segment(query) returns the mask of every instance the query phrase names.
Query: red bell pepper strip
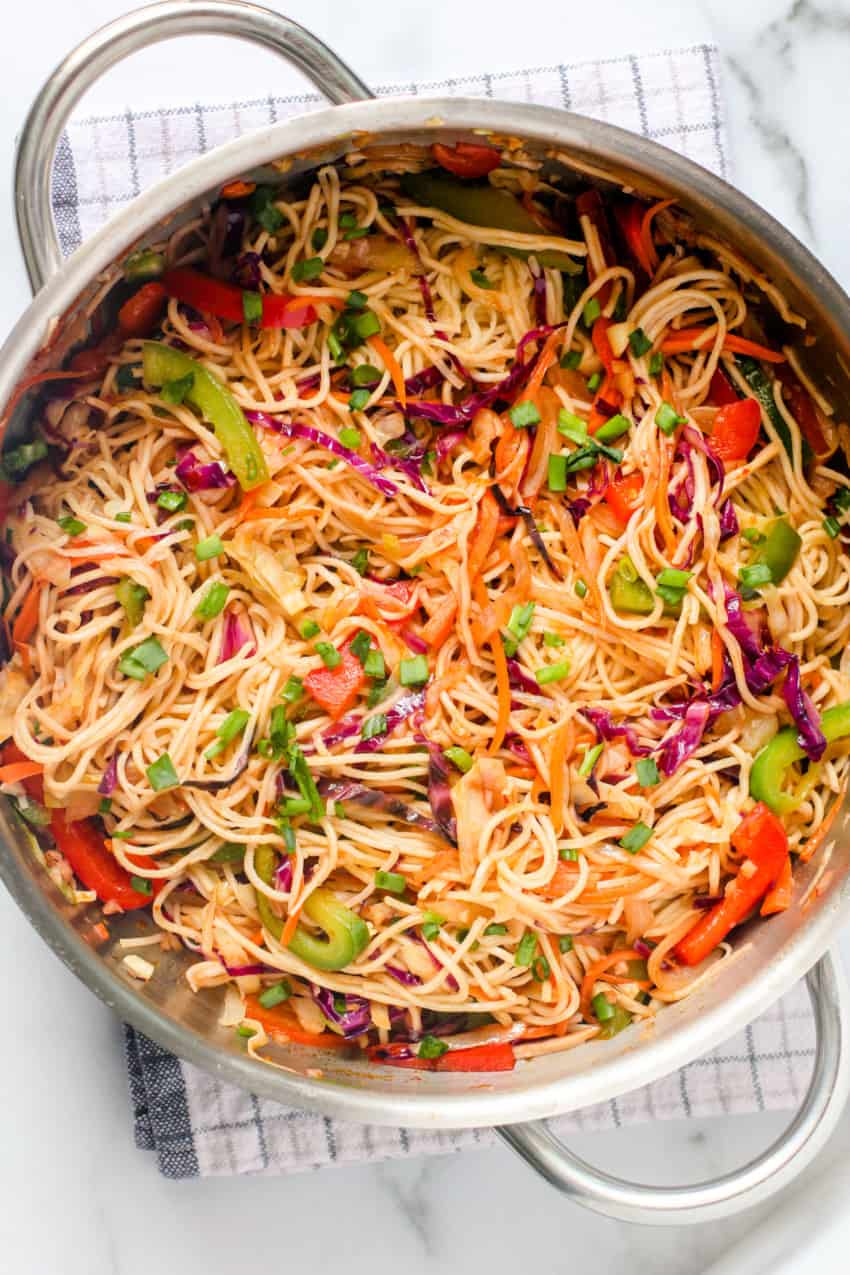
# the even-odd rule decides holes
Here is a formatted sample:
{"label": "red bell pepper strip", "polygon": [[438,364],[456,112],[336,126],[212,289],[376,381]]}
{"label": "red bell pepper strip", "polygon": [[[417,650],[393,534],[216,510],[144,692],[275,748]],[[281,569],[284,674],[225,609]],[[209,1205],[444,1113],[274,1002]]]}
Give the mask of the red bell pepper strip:
{"label": "red bell pepper strip", "polygon": [[157,883],[151,882],[151,893],[141,893],[132,887],[130,875],[107,849],[102,838],[91,820],[67,821],[64,811],[54,810],[51,816],[50,828],[59,849],[80,881],[96,893],[101,902],[115,902],[126,911],[146,907],[151,903]]}
{"label": "red bell pepper strip", "polygon": [[508,1043],[496,1043],[477,1046],[466,1049],[449,1050],[437,1058],[420,1058],[417,1054],[412,1057],[406,1056],[412,1047],[406,1043],[397,1043],[369,1046],[368,1053],[370,1060],[377,1063],[411,1069],[441,1072],[488,1072],[513,1070],[516,1062],[512,1044]]}
{"label": "red bell pepper strip", "polygon": [[320,668],[312,671],[306,675],[303,682],[305,690],[328,714],[333,720],[337,720],[352,708],[366,680],[365,671],[359,659],[351,651],[348,644],[341,649],[341,661],[333,668]]}
{"label": "red bell pepper strip", "polygon": [[649,260],[643,234],[643,222],[646,206],[634,199],[616,202],[613,208],[615,220],[631,256],[647,280],[651,279],[654,273],[652,262]]}
{"label": "red bell pepper strip", "polygon": [[146,337],[156,325],[165,307],[168,294],[162,284],[156,280],[145,284],[134,293],[120,308],[118,314],[118,326],[124,337]]}
{"label": "red bell pepper strip", "polygon": [[775,368],[775,374],[783,387],[783,396],[789,410],[796,420],[802,435],[811,448],[816,457],[823,457],[829,454],[830,448],[824,435],[816,409],[810,396],[788,365],[780,365]]}
{"label": "red bell pepper strip", "polygon": [[752,398],[735,399],[735,401],[719,408],[714,418],[710,439],[712,448],[723,461],[736,461],[745,459],[755,444],[761,428],[761,409],[758,401]]}
{"label": "red bell pepper strip", "polygon": [[[161,282],[168,295],[201,312],[238,323],[244,322],[243,289],[187,268],[176,268],[164,274]],[[301,328],[316,321],[316,311],[313,304],[307,299],[285,295],[263,294],[260,327],[292,329]]]}
{"label": "red bell pepper strip", "polygon": [[433,144],[431,149],[434,158],[438,164],[459,178],[468,179],[482,177],[497,168],[501,161],[500,152],[492,146],[459,142],[454,147],[448,147],[440,143]]}
{"label": "red bell pepper strip", "polygon": [[733,847],[755,866],[755,870],[747,877],[740,871],[726,891],[724,898],[702,917],[674,948],[674,954],[681,963],[690,966],[699,964],[724,940],[731,930],[741,923],[783,874],[788,857],[788,839],[781,821],[761,801],[741,821],[731,838]]}
{"label": "red bell pepper strip", "polygon": [[591,335],[593,347],[603,364],[608,375],[614,375],[614,356],[608,336],[608,330],[612,323],[612,319],[600,315],[594,322]]}
{"label": "red bell pepper strip", "polygon": [[738,402],[740,397],[722,370],[718,367],[711,378],[708,395],[706,401],[708,405],[721,407]]}
{"label": "red bell pepper strip", "polygon": [[643,486],[643,477],[638,471],[625,476],[617,475],[609,483],[605,491],[604,497],[611,510],[623,526],[627,525],[632,515],[639,505]]}

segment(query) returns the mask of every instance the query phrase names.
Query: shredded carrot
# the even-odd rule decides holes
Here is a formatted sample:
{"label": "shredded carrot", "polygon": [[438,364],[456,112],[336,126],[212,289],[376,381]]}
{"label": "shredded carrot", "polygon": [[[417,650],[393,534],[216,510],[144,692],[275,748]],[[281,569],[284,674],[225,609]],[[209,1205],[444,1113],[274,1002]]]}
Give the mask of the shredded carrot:
{"label": "shredded carrot", "polygon": [[718,691],[722,683],[723,677],[723,659],[725,647],[719,629],[712,629],[711,641],[712,663],[712,692]]}
{"label": "shredded carrot", "polygon": [[651,267],[650,272],[653,276],[657,269],[659,261],[651,231],[651,223],[655,216],[676,201],[672,199],[665,199],[657,202],[649,207],[644,214],[641,222],[640,235],[648,261]]}
{"label": "shredded carrot", "polygon": [[[497,632],[490,640],[490,646],[496,673],[498,709],[493,735],[488,750],[489,755],[495,755],[500,749],[509,725],[511,697],[507,659],[500,636]],[[489,600],[485,586],[481,578],[476,578],[473,586],[475,597],[482,610],[488,606]]]}
{"label": "shredded carrot", "polygon": [[529,399],[534,399],[542,384],[547,371],[556,360],[556,347],[559,341],[563,341],[563,333],[560,326],[547,337],[538,357],[533,371],[527,383],[526,390],[522,396],[524,400]]}
{"label": "shredded carrot", "polygon": [[793,894],[793,876],[790,856],[788,856],[774,886],[770,890],[765,897],[760,910],[761,916],[769,916],[785,910],[791,905]]}
{"label": "shredded carrot", "polygon": [[[711,347],[716,335],[717,327],[695,328],[673,330],[663,341],[661,348],[664,354],[673,354],[702,350]],[[732,333],[727,333],[723,342],[723,349],[773,363],[781,363],[785,361],[785,355]]]}
{"label": "shredded carrot", "polygon": [[666,551],[671,555],[675,550],[677,542],[669,504],[668,484],[670,465],[670,447],[666,440],[661,437],[659,432],[659,470],[654,502],[656,515],[656,520],[660,530]]}
{"label": "shredded carrot", "polygon": [[12,630],[12,638],[15,643],[24,643],[28,641],[36,629],[38,620],[40,595],[45,582],[35,578],[15,621]]}
{"label": "shredded carrot", "polygon": [[802,863],[806,863],[811,859],[817,849],[827,836],[842,806],[847,787],[847,780],[845,780],[831,810],[815,833],[805,842],[800,851],[798,857]]}
{"label": "shredded carrot", "polygon": [[266,520],[271,519],[283,519],[287,517],[286,511],[281,508],[262,507],[249,510],[239,519],[240,524]]}
{"label": "shredded carrot", "polygon": [[32,673],[32,665],[30,649],[29,645],[24,642],[15,643],[15,647],[21,659],[22,668],[25,675],[29,680]]}
{"label": "shredded carrot", "polygon": [[288,946],[295,934],[299,922],[300,916],[303,906],[303,902],[292,908],[291,906],[281,933],[281,942],[283,946]]}
{"label": "shredded carrot", "polygon": [[271,1009],[264,1008],[256,997],[250,995],[246,997],[245,1014],[246,1019],[259,1022],[269,1036],[285,1043],[295,1043],[324,1048],[345,1048],[349,1043],[343,1037],[331,1032],[314,1033],[303,1028],[292,1010],[285,1006],[276,1006]]}
{"label": "shredded carrot", "polygon": [[223,186],[221,192],[221,198],[226,200],[244,198],[249,196],[256,190],[256,183],[237,179]]}
{"label": "shredded carrot", "polygon": [[568,759],[572,756],[575,745],[575,729],[572,717],[555,732],[549,760],[549,775],[551,820],[555,834],[559,836],[563,829],[566,768]]}
{"label": "shredded carrot", "polygon": [[[639,953],[633,948],[624,948],[615,950],[599,958],[590,965],[583,976],[581,987],[580,1002],[582,1012],[585,1018],[592,1021],[594,1017],[592,1010],[592,995],[595,982],[614,965],[627,960],[640,959]],[[609,976],[608,981],[616,981],[615,976]]]}
{"label": "shredded carrot", "polygon": [[368,343],[381,359],[386,370],[390,375],[399,401],[403,410],[407,404],[407,395],[404,377],[401,367],[385,342],[379,335],[375,334],[367,338]]}
{"label": "shredded carrot", "polygon": [[479,504],[477,518],[468,552],[467,568],[470,581],[478,576],[484,565],[495,540],[500,513],[498,504],[492,492],[488,488]]}
{"label": "shredded carrot", "polygon": [[14,783],[24,779],[43,774],[44,768],[42,764],[34,761],[23,761],[0,766],[0,783]]}
{"label": "shredded carrot", "polygon": [[578,869],[578,863],[570,861],[559,861],[552,877],[548,883],[537,891],[543,898],[549,900],[559,898],[575,885],[575,880]]}
{"label": "shredded carrot", "polygon": [[421,637],[430,647],[439,647],[447,640],[451,633],[458,607],[457,600],[454,595],[448,595],[422,628]]}

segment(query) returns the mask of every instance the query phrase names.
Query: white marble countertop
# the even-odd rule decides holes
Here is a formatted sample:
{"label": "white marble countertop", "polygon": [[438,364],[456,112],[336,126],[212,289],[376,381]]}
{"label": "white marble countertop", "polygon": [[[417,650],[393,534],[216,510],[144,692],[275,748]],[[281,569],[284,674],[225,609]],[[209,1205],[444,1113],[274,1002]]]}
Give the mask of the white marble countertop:
{"label": "white marble countertop", "polygon": [[[682,1230],[638,1228],[604,1220],[563,1202],[505,1149],[382,1167],[364,1166],[281,1180],[248,1179],[171,1184],[158,1177],[152,1157],[134,1148],[118,1023],[45,949],[2,891],[0,917],[8,959],[0,1001],[0,1199],[0,1267],[23,1275],[128,1275],[175,1270],[191,1275],[283,1265],[329,1272],[344,1263],[351,1275],[402,1266],[410,1275],[440,1275],[465,1268],[500,1275],[521,1267],[549,1274],[583,1267],[641,1275],[693,1275],[712,1266],[713,1275],[807,1275],[846,1272],[850,1227],[850,1116],[801,1186],[773,1204],[723,1224]],[[316,30],[368,80],[427,78],[664,48],[710,39],[720,45],[735,181],[809,243],[845,286],[850,286],[850,171],[844,139],[850,107],[850,0],[650,0],[608,0],[604,7],[525,0],[519,9],[487,0],[375,0],[367,6],[330,0],[265,0]],[[785,1118],[767,1114],[724,1121],[668,1123],[577,1138],[575,1149],[598,1164],[656,1181],[693,1181],[745,1161],[779,1131]],[[42,0],[5,5],[0,65],[0,173],[9,190],[14,135],[45,74],[81,38],[128,7],[126,0]],[[116,69],[85,101],[84,110],[151,105],[186,93],[216,97],[287,80],[266,54],[208,39],[160,48]],[[0,202],[0,243],[5,244],[0,332],[4,334],[28,299],[11,217],[11,199]]]}

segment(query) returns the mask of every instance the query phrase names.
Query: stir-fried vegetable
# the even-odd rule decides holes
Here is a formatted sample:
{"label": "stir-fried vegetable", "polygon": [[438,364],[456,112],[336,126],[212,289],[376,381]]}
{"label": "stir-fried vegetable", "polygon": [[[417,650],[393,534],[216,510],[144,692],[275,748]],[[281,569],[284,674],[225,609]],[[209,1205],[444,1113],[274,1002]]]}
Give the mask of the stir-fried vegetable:
{"label": "stir-fried vegetable", "polygon": [[[325,939],[316,937],[299,924],[287,945],[290,951],[301,960],[317,969],[331,971],[344,969],[357,958],[369,942],[369,931],[364,921],[346,906],[328,889],[320,887],[309,894],[303,905],[303,913],[325,933]],[[258,890],[256,894],[258,911],[263,925],[277,940],[281,940],[285,923],[272,909],[269,899]],[[272,885],[278,857],[270,847],[261,847],[256,851],[254,861],[258,876],[267,884]]]}
{"label": "stir-fried vegetable", "polygon": [[[788,814],[797,808],[800,800],[783,789],[788,769],[807,754],[798,741],[798,730],[794,727],[785,727],[757,754],[750,772],[750,794],[773,812],[780,815]],[[820,719],[820,728],[827,742],[831,743],[850,736],[850,701],[825,709]]]}

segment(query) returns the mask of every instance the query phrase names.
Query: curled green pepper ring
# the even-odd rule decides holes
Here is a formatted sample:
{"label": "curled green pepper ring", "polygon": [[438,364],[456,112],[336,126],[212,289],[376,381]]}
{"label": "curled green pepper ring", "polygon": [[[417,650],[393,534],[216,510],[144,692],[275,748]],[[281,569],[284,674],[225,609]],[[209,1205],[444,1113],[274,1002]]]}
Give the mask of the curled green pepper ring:
{"label": "curled green pepper ring", "polygon": [[[325,932],[327,939],[316,938],[299,924],[288,947],[293,954],[314,968],[326,971],[337,971],[344,968],[357,958],[369,942],[369,931],[364,921],[354,912],[343,905],[329,889],[319,887],[308,896],[303,909],[306,916]],[[258,891],[255,896],[262,925],[279,941],[285,923],[274,913],[266,896]],[[279,857],[272,848],[263,846],[256,851],[254,861],[258,876],[267,884],[271,884]]]}
{"label": "curled green pepper ring", "polygon": [[[764,802],[774,814],[783,815],[794,810],[799,804],[799,800],[783,790],[784,776],[791,765],[806,755],[797,742],[797,732],[795,727],[785,727],[778,732],[756,756],[750,774],[750,793],[756,800]],[[821,728],[828,743],[850,736],[850,701],[826,709],[821,718]]]}

